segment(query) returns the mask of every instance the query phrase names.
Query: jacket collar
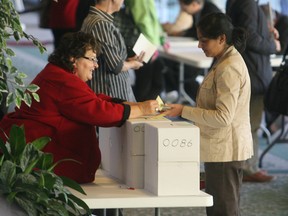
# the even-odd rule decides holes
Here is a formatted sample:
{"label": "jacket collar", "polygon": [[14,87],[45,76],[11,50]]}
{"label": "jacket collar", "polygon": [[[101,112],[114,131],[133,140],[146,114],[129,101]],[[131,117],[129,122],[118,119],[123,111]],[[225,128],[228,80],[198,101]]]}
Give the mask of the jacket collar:
{"label": "jacket collar", "polygon": [[229,46],[219,59],[217,59],[214,63],[212,67],[213,69],[219,65],[225,58],[226,60],[226,56],[228,55],[231,55],[237,52],[236,48],[232,45],[233,46]]}
{"label": "jacket collar", "polygon": [[93,6],[90,6],[90,13],[96,14],[101,17],[105,20],[110,21],[108,22],[113,22],[113,17],[112,15],[105,12]]}

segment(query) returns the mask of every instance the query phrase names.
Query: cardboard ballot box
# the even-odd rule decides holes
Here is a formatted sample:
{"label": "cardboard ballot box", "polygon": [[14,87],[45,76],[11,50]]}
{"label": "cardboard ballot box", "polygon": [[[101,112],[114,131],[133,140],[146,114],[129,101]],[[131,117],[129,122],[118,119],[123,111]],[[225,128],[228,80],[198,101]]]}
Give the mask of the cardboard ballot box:
{"label": "cardboard ballot box", "polygon": [[118,179],[126,184],[131,187],[138,188],[144,188],[144,135],[145,123],[154,122],[171,122],[170,120],[164,117],[147,118],[143,118],[131,119],[127,120],[125,124],[121,127],[103,128],[99,127],[99,145],[101,150],[102,156],[101,168],[109,173],[109,175],[113,177]]}
{"label": "cardboard ballot box", "polygon": [[156,122],[145,124],[145,169],[144,188],[149,191],[157,195],[191,195],[198,194],[200,189],[199,180],[200,182],[199,141],[199,128],[188,122]]}
{"label": "cardboard ballot box", "polygon": [[123,165],[123,148],[125,136],[125,129],[122,125],[122,127],[113,127],[107,128],[99,127],[99,145],[101,152],[102,157],[101,164],[101,168],[107,172],[110,176],[116,178],[121,181],[124,181]]}
{"label": "cardboard ballot box", "polygon": [[144,166],[145,150],[144,152],[145,146],[144,140],[145,128],[145,124],[152,122],[171,122],[170,120],[164,117],[159,117],[155,118],[143,118],[131,119],[125,122],[125,132],[126,130],[125,139],[125,143],[123,146],[123,151],[125,160],[124,161],[123,167],[125,178],[125,182],[128,186],[136,188],[143,189],[144,187]]}

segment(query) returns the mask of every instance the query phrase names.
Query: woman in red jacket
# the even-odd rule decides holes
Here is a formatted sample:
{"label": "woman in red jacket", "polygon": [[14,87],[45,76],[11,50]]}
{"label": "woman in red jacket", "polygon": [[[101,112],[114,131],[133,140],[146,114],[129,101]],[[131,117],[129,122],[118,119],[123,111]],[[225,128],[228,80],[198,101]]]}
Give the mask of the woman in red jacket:
{"label": "woman in red jacket", "polygon": [[107,127],[120,126],[129,118],[137,117],[143,115],[154,114],[158,104],[156,100],[152,100],[140,103],[130,103],[101,94],[95,94],[85,82],[91,80],[93,75],[94,69],[98,67],[96,55],[99,51],[92,35],[81,32],[65,34],[59,46],[48,58],[49,63],[46,66],[36,77],[32,82],[40,87],[38,93],[40,97],[40,102],[33,101],[31,108],[23,104],[20,109],[16,108],[15,111],[5,116],[0,123],[0,127],[8,134],[10,129],[13,124],[24,125],[26,133],[27,143],[43,136],[51,137],[51,141],[43,151],[53,153],[55,162],[62,159],[73,159],[79,162],[66,161],[59,164],[55,169],[55,174],[66,176],[80,183],[93,182],[95,173],[101,161],[101,155],[96,134],[95,126]]}

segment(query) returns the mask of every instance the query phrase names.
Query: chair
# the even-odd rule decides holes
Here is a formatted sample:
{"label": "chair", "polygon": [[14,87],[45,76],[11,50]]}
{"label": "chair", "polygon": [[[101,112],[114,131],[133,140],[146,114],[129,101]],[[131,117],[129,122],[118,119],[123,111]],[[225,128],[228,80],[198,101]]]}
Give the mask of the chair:
{"label": "chair", "polygon": [[285,115],[281,115],[281,128],[279,129],[274,133],[273,133],[268,141],[268,145],[261,154],[259,160],[259,167],[262,168],[262,162],[264,157],[275,144],[288,144],[288,124],[285,124]]}

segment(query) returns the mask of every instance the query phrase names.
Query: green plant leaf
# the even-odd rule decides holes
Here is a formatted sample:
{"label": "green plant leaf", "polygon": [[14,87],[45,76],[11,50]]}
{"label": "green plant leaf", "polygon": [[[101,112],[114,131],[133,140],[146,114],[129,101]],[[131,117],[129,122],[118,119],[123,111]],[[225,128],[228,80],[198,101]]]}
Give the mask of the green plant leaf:
{"label": "green plant leaf", "polygon": [[0,174],[0,178],[3,185],[10,186],[12,187],[16,179],[16,165],[12,162],[8,160],[4,161],[1,167]]}
{"label": "green plant leaf", "polygon": [[86,195],[85,191],[82,188],[78,183],[73,180],[68,178],[64,176],[60,176],[60,177],[62,180],[64,185],[73,189],[85,195]]}
{"label": "green plant leaf", "polygon": [[9,92],[6,100],[6,105],[7,107],[11,105],[9,104],[12,104],[14,101],[14,94],[11,92]]}
{"label": "green plant leaf", "polygon": [[41,158],[38,162],[37,167],[40,169],[50,171],[50,169],[53,165],[54,161],[53,160],[53,154],[45,153],[47,154],[43,154]]}
{"label": "green plant leaf", "polygon": [[38,150],[42,150],[51,140],[51,138],[49,137],[41,137],[31,142],[32,145]]}
{"label": "green plant leaf", "polygon": [[9,48],[8,47],[5,51],[7,55],[11,56],[15,56],[15,52],[11,49]]}
{"label": "green plant leaf", "polygon": [[48,169],[46,170],[51,171],[59,164],[66,161],[70,161],[81,164],[79,161],[72,159],[63,159],[61,160],[60,160],[53,164],[53,166],[52,166]]}
{"label": "green plant leaf", "polygon": [[56,183],[55,175],[52,174],[48,172],[42,172],[40,173],[41,179],[41,183],[40,181],[41,187],[42,187],[48,190],[52,190],[54,187]]}
{"label": "green plant leaf", "polygon": [[27,90],[31,92],[35,92],[34,93],[38,91],[40,88],[40,87],[34,84],[31,84],[27,86]]}
{"label": "green plant leaf", "polygon": [[25,211],[28,215],[29,216],[38,216],[37,211],[33,202],[25,197],[26,196],[19,196],[21,197],[16,197],[15,200],[18,205],[25,210]]}
{"label": "green plant leaf", "polygon": [[11,149],[11,153],[12,157],[18,157],[24,151],[26,144],[25,132],[23,127],[20,127],[16,125],[12,125],[12,126],[10,130],[9,141]]}
{"label": "green plant leaf", "polygon": [[24,96],[23,100],[28,107],[31,107],[32,102],[32,98],[30,94],[28,93],[24,93]]}
{"label": "green plant leaf", "polygon": [[27,78],[27,75],[24,73],[23,72],[19,72],[17,75],[18,78],[23,79]]}
{"label": "green plant leaf", "polygon": [[32,95],[34,99],[38,102],[40,102],[40,98],[38,94],[33,92]]}
{"label": "green plant leaf", "polygon": [[21,99],[24,98],[24,91],[22,89],[16,88],[15,91],[16,96],[19,96]]}
{"label": "green plant leaf", "polygon": [[[5,73],[10,69],[5,65],[4,64],[0,64],[0,70]],[[2,78],[2,77],[1,76],[1,78]]]}
{"label": "green plant leaf", "polygon": [[0,92],[8,92],[8,88],[6,82],[0,79]]}
{"label": "green plant leaf", "polygon": [[14,78],[15,83],[19,86],[24,87],[24,83],[22,79],[16,76]]}
{"label": "green plant leaf", "polygon": [[12,60],[10,58],[6,58],[6,64],[9,69],[12,67]]}
{"label": "green plant leaf", "polygon": [[15,100],[14,101],[17,108],[20,108],[22,99],[20,98],[22,97],[16,96]]}
{"label": "green plant leaf", "polygon": [[65,209],[65,204],[63,207],[63,204],[58,202],[58,201],[51,199],[53,200],[50,200],[48,204],[49,206],[48,210],[51,210],[49,211],[54,210],[52,211],[57,212],[57,215],[69,216],[69,214],[66,208]]}
{"label": "green plant leaf", "polygon": [[88,205],[81,199],[72,194],[70,194],[68,195],[69,199],[73,200],[73,202],[74,202],[79,206],[85,210],[88,215],[91,215],[91,211]]}
{"label": "green plant leaf", "polygon": [[20,159],[20,166],[24,173],[31,173],[34,168],[35,168],[37,163],[38,163],[40,159],[43,154],[43,153],[37,150],[33,145],[27,144],[26,147],[25,147]]}
{"label": "green plant leaf", "polygon": [[6,159],[6,160],[10,160],[11,158],[11,156],[7,149],[6,145],[5,144],[1,138],[0,140],[0,148],[3,155]]}

